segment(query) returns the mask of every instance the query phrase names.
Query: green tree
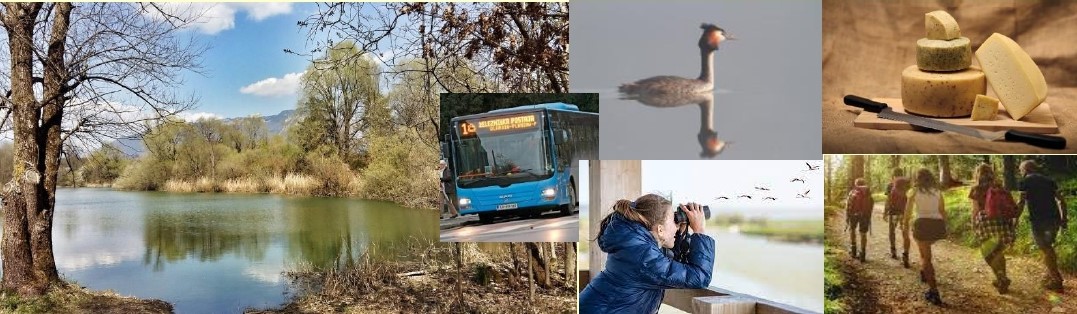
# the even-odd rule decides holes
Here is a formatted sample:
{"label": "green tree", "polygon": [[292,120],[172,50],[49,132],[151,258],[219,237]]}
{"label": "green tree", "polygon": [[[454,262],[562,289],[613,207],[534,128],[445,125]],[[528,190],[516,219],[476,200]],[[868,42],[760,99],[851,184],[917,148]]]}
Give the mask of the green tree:
{"label": "green tree", "polygon": [[370,128],[373,118],[385,119],[388,115],[378,84],[381,69],[370,57],[366,56],[351,42],[341,42],[333,47],[321,58],[312,63],[302,77],[302,91],[297,110],[301,120],[292,132],[296,142],[307,152],[324,145],[335,147],[342,158],[350,163],[355,163],[363,148],[361,135]]}
{"label": "green tree", "polygon": [[99,184],[110,184],[120,176],[127,165],[128,159],[124,153],[112,145],[105,145],[90,154],[80,169],[81,177],[84,183]]}

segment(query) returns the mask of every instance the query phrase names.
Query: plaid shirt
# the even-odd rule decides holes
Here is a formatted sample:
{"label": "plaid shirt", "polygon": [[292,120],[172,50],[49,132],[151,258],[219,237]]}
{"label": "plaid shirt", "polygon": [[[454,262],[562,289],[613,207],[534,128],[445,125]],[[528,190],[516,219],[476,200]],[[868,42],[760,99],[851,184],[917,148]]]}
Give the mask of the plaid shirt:
{"label": "plaid shirt", "polygon": [[997,239],[1002,245],[1008,245],[1014,242],[1015,236],[1015,228],[1011,220],[1005,219],[989,219],[982,215],[979,215],[976,220],[975,232],[980,242],[987,241],[993,239]]}

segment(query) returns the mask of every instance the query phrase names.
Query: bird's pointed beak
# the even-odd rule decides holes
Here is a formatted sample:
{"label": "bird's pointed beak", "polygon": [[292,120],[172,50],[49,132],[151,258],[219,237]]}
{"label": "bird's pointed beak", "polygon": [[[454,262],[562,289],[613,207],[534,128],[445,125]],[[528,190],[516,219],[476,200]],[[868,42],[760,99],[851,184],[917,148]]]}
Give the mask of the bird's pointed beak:
{"label": "bird's pointed beak", "polygon": [[735,40],[738,38],[733,35],[729,33],[726,33],[724,34],[725,40]]}

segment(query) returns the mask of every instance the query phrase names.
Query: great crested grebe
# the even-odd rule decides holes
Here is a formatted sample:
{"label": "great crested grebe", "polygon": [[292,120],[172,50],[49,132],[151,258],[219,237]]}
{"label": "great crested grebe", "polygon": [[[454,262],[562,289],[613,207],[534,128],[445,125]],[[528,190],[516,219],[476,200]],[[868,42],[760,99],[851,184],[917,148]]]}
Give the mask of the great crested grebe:
{"label": "great crested grebe", "polygon": [[703,32],[698,42],[701,58],[701,69],[699,77],[694,79],[672,76],[658,76],[644,79],[631,83],[621,85],[619,91],[626,94],[635,95],[652,93],[667,94],[679,94],[711,92],[714,88],[713,56],[722,41],[736,39],[716,25],[703,23],[701,27]]}

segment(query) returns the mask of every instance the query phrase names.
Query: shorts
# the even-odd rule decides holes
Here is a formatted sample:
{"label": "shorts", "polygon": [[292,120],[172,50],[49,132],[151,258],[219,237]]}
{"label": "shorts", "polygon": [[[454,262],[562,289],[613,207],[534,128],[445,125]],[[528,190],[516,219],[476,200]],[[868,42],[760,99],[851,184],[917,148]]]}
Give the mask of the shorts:
{"label": "shorts", "polygon": [[918,241],[923,241],[932,242],[946,238],[946,223],[941,219],[919,218],[913,222],[912,234],[914,239]]}
{"label": "shorts", "polygon": [[871,219],[870,215],[864,214],[862,215],[853,215],[849,216],[848,221],[849,226],[850,230],[859,230],[860,233],[867,233],[870,229],[871,223]]}
{"label": "shorts", "polygon": [[1038,223],[1032,223],[1032,236],[1037,246],[1041,248],[1053,247],[1057,237],[1060,227],[1060,222],[1040,222]]}

